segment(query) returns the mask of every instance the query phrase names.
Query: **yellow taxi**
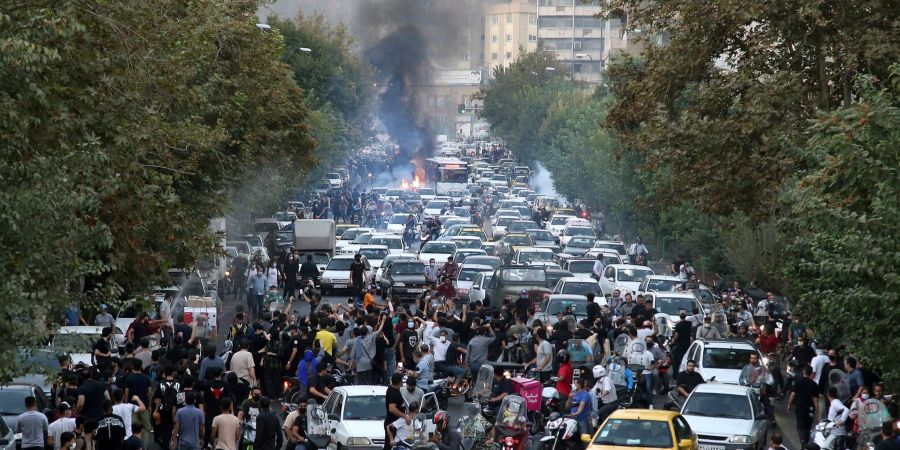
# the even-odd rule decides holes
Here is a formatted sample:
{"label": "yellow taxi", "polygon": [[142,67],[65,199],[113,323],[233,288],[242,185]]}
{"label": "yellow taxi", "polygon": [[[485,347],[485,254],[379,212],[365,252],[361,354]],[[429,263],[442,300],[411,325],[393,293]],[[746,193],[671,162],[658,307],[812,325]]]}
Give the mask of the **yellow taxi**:
{"label": "yellow taxi", "polygon": [[478,227],[467,227],[461,229],[457,235],[458,236],[472,236],[480,238],[484,242],[488,242],[489,240],[486,235],[483,229]]}
{"label": "yellow taxi", "polygon": [[587,450],[611,450],[658,449],[681,450],[698,450],[698,437],[692,430],[686,419],[679,412],[666,410],[632,409],[620,409],[612,413],[598,429],[592,438],[587,441],[587,435],[582,436],[589,444]]}
{"label": "yellow taxi", "polygon": [[336,239],[339,239],[342,234],[347,230],[353,228],[357,228],[360,226],[357,224],[347,223],[343,223],[341,224],[336,224],[335,227],[335,231]]}
{"label": "yellow taxi", "polygon": [[499,241],[510,246],[513,253],[519,249],[523,247],[529,247],[534,246],[534,242],[530,236],[524,233],[508,233],[501,238]]}
{"label": "yellow taxi", "polygon": [[557,208],[555,212],[555,214],[562,215],[567,215],[576,216],[576,213],[574,209],[570,208]]}

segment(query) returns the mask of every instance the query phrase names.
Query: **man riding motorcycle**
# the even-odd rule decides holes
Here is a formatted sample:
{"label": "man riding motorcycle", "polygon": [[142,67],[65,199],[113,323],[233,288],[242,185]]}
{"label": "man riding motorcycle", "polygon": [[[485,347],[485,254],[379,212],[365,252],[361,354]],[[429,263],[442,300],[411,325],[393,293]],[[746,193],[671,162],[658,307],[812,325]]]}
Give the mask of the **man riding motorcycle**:
{"label": "man riding motorcycle", "polygon": [[315,285],[318,286],[320,273],[317,266],[313,260],[313,255],[309,254],[306,257],[306,261],[301,265],[300,269],[300,273],[301,279],[308,278],[312,279]]}

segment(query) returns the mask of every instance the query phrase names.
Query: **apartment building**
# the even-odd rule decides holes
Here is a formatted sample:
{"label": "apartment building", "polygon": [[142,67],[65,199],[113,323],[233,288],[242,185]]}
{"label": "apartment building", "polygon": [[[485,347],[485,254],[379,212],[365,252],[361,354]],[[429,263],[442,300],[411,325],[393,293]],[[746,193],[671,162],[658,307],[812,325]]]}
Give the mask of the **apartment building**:
{"label": "apartment building", "polygon": [[484,61],[490,75],[495,69],[507,66],[516,60],[521,52],[533,51],[537,47],[538,35],[537,7],[534,0],[515,0],[508,2],[485,6],[484,11]]}

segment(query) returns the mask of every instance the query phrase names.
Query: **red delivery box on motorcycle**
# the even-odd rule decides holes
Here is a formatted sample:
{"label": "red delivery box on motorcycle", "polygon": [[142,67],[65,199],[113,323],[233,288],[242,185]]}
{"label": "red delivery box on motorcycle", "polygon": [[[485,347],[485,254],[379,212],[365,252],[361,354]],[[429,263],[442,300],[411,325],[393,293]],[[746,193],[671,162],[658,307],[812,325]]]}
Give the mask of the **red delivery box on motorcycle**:
{"label": "red delivery box on motorcycle", "polygon": [[541,402],[542,384],[537,380],[526,378],[516,377],[518,378],[511,378],[516,394],[525,399],[526,405],[528,411],[539,411],[541,407]]}

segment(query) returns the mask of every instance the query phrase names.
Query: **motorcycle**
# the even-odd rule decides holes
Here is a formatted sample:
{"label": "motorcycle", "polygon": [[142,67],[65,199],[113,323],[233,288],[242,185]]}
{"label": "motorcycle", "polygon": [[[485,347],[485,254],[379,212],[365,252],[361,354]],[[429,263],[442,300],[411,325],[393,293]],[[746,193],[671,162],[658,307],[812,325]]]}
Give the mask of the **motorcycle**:
{"label": "motorcycle", "polygon": [[834,423],[826,420],[818,423],[812,432],[811,441],[818,445],[821,450],[843,450],[841,449],[835,449],[837,436],[833,434]]}
{"label": "motorcycle", "polygon": [[[667,409],[673,409],[679,411],[682,409],[684,403],[687,399],[686,397],[682,397],[679,392],[677,387],[671,390],[667,396],[668,402],[666,406]],[[709,379],[704,381],[707,383],[714,383],[716,378],[715,375]]]}
{"label": "motorcycle", "polygon": [[857,419],[857,424],[858,434],[856,440],[855,450],[869,450],[874,447],[873,440],[880,435],[881,429],[883,422],[890,419],[890,416],[885,405],[881,400],[875,399],[869,399],[861,404],[858,409]]}
{"label": "motorcycle", "polygon": [[406,437],[406,439],[398,440],[399,441],[392,446],[393,450],[408,450],[432,448],[432,446],[428,438],[428,433],[426,429],[426,424],[427,420],[425,415],[420,413],[413,420],[410,433]]}
{"label": "motorcycle", "polygon": [[517,395],[507,395],[503,400],[500,406],[497,410],[494,428],[494,439],[498,443],[501,450],[524,450],[529,447],[528,442],[530,439],[525,399]]}
{"label": "motorcycle", "polygon": [[541,450],[557,450],[557,447],[569,450],[579,450],[583,449],[583,444],[578,433],[578,426],[577,421],[572,418],[563,417],[557,412],[551,415],[546,426],[546,436],[541,438]]}
{"label": "motorcycle", "polygon": [[477,446],[476,443],[480,448],[492,426],[481,414],[480,405],[474,402],[464,403],[463,410],[463,414],[458,423],[461,434],[461,446],[463,450],[471,450]]}
{"label": "motorcycle", "polygon": [[748,364],[743,368],[738,380],[740,385],[745,386],[750,386],[759,399],[765,409],[766,414],[770,422],[774,422],[774,408],[771,399],[771,393],[774,392],[774,379],[768,366],[763,366],[753,367]]}

